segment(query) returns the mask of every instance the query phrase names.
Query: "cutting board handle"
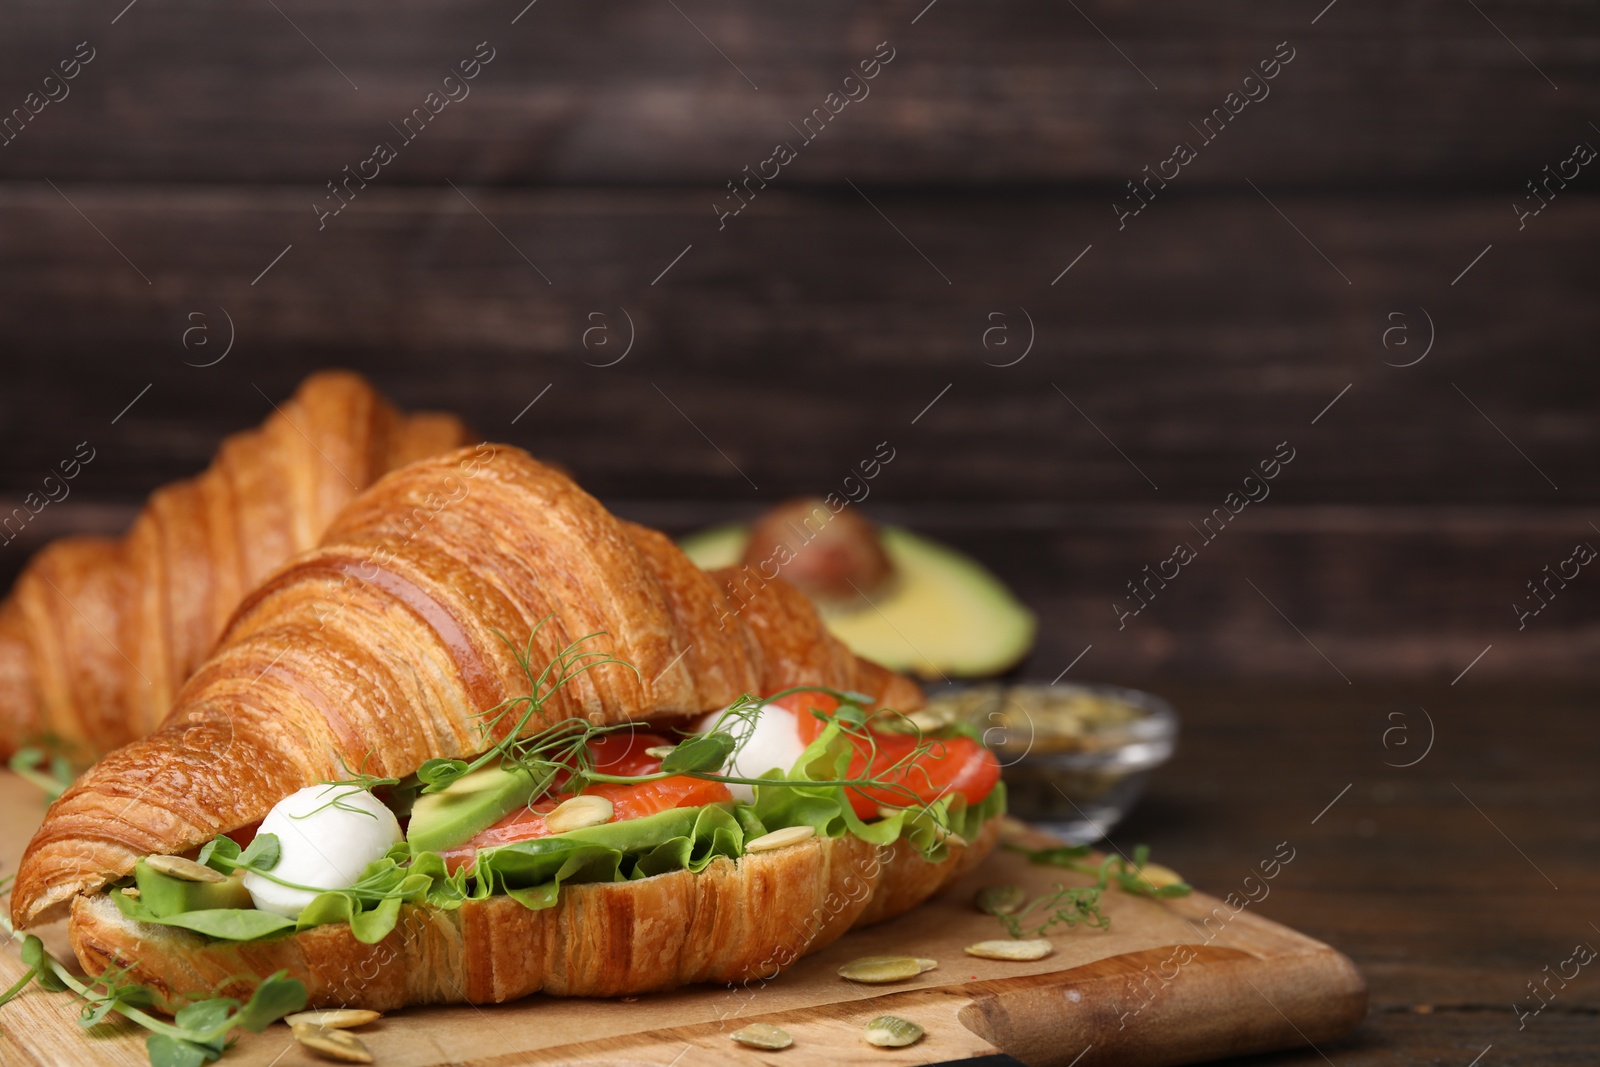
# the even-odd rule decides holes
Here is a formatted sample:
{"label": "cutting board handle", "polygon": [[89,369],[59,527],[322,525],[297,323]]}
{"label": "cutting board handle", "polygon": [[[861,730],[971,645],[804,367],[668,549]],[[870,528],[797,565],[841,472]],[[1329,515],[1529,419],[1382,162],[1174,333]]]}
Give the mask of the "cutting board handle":
{"label": "cutting board handle", "polygon": [[1064,972],[1041,975],[1033,982],[979,983],[966,988],[974,997],[957,1015],[966,1028],[1030,1067],[1094,1067],[1103,1063],[1130,1067],[1163,1067],[1337,1040],[1352,1031],[1367,1014],[1366,984],[1349,958],[1322,944],[1302,955],[1266,961],[1235,948],[1204,945],[1175,945],[1114,956]]}

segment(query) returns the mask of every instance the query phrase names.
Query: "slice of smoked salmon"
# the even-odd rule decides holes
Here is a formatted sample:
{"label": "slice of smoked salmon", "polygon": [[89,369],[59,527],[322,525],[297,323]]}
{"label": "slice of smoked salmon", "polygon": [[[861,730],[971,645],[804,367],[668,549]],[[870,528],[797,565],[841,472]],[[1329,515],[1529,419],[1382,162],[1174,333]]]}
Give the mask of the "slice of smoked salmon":
{"label": "slice of smoked salmon", "polygon": [[[931,740],[932,748],[910,764],[885,777],[886,772],[911,754],[919,742],[913,736],[869,730],[871,738],[852,737],[855,750],[848,771],[849,778],[884,778],[885,786],[848,787],[847,791],[853,810],[863,819],[876,817],[880,804],[906,808],[917,802],[927,803],[949,794],[960,794],[975,806],[992,791],[1000,775],[999,763],[990,751],[968,736]],[[809,745],[827,725],[813,710],[831,714],[840,702],[826,693],[801,692],[781,699],[775,703],[795,713],[801,739]]]}

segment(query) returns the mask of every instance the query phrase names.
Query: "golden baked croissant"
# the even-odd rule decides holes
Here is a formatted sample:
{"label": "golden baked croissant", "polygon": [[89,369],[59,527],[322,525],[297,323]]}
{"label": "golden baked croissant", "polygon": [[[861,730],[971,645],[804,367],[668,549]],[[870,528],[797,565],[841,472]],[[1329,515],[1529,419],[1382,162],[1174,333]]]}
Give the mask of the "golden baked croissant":
{"label": "golden baked croissant", "polygon": [[289,557],[316,544],[328,524],[350,499],[392,468],[467,443],[465,428],[452,415],[399,413],[355,373],[325,372],[311,376],[261,427],[226,438],[206,472],[156,491],[125,536],[118,539],[79,537],[54,541],[29,563],[0,609],[0,756],[31,743],[45,743],[84,761],[154,730],[169,708],[179,688],[206,655],[243,594]]}
{"label": "golden baked croissant", "polygon": [[408,903],[397,927],[376,944],[362,944],[344,922],[263,940],[227,942],[127,918],[103,888],[130,873],[140,857],[189,853],[215,836],[253,826],[290,793],[349,773],[404,778],[434,758],[469,757],[486,749],[481,712],[528,691],[529,677],[508,643],[528,634],[528,661],[541,665],[592,633],[616,659],[571,679],[541,706],[544,723],[576,718],[602,724],[715,711],[741,697],[807,684],[865,693],[875,703],[913,710],[923,697],[911,681],[855,657],[830,635],[803,594],[776,580],[733,605],[717,576],[699,570],[661,534],[619,521],[565,477],[511,447],[483,445],[424,460],[389,475],[346,507],[317,548],[284,565],[245,599],[210,659],[189,680],[160,730],[107,756],[54,803],[22,860],[11,902],[16,926],[31,926],[71,910],[74,947],[90,971],[125,965],[131,978],[175,995],[284,968],[309,987],[312,1004],[358,1003],[379,1007],[438,1001],[498,1001],[537,991],[609,995],[771,972],[856,925],[910,909],[989,851],[998,821],[991,819],[924,858],[907,840],[876,846],[852,836],[819,836],[787,849],[717,858],[696,874],[683,869],[636,880],[562,886],[555,906],[535,911],[504,895],[469,901],[452,911]]}

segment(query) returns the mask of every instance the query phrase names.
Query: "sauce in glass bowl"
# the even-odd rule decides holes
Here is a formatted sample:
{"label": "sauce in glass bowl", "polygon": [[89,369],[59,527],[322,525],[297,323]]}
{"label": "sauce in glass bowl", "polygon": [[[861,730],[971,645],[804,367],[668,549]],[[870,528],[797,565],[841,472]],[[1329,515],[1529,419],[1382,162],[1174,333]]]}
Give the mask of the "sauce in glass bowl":
{"label": "sauce in glass bowl", "polygon": [[1165,700],[1141,691],[1104,685],[990,684],[930,688],[928,706],[910,717],[924,727],[961,721],[976,729],[1001,762],[1011,814],[1075,845],[1102,839],[1137,801],[1152,769],[1169,759],[1175,747],[1178,732],[1177,715]]}

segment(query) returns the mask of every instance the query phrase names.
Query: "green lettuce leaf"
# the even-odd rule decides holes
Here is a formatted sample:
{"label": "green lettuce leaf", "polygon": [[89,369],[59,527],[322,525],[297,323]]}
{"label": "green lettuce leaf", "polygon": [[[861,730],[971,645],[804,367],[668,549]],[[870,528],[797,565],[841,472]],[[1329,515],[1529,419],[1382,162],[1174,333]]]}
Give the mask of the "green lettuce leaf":
{"label": "green lettuce leaf", "polygon": [[701,871],[719,855],[733,860],[742,853],[746,830],[724,804],[703,807],[673,809],[642,818],[601,825],[481,851],[477,858],[474,898],[504,893],[535,910],[555,905],[562,884],[633,880],[677,870]]}
{"label": "green lettuce leaf", "polygon": [[185,912],[158,918],[143,902],[114,891],[111,895],[119,911],[127,918],[143,922],[186,929],[212,938],[228,940],[254,940],[296,929],[296,920],[268,912],[254,909],[210,909]]}

